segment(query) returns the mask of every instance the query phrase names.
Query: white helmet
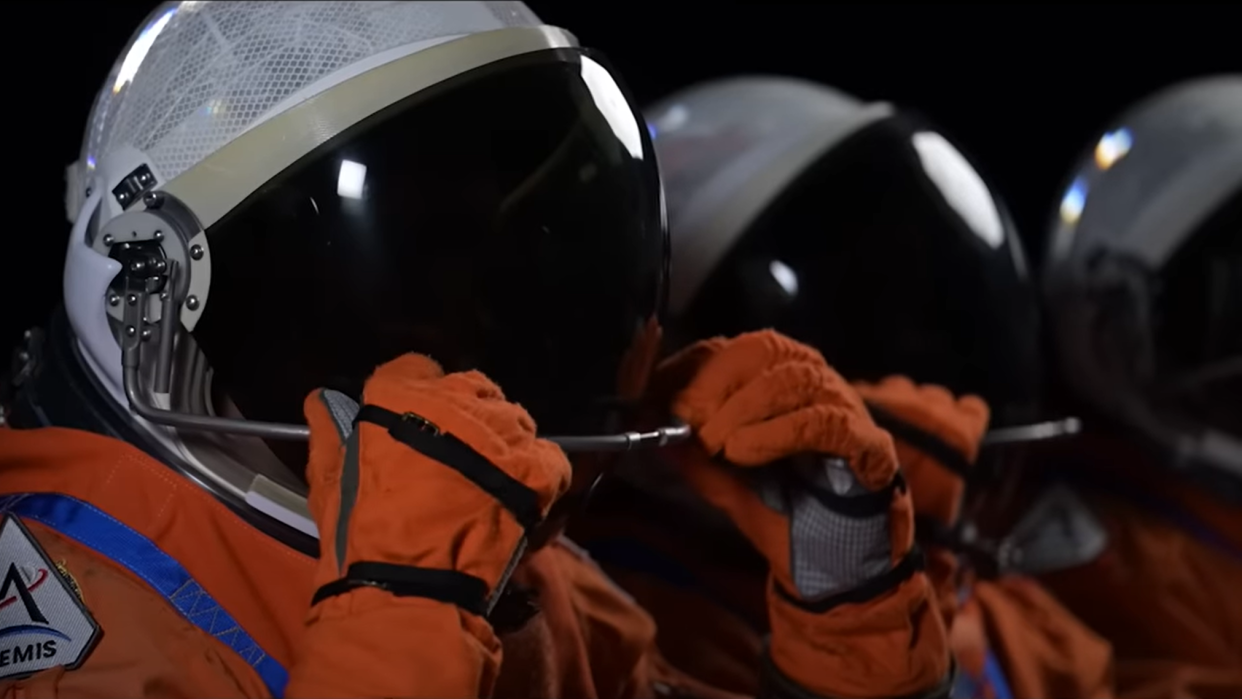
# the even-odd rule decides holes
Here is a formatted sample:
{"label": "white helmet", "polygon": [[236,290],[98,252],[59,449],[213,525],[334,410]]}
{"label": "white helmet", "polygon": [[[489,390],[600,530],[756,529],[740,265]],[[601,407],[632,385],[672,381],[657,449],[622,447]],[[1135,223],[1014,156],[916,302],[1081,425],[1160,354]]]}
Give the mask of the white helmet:
{"label": "white helmet", "polygon": [[116,62],[90,114],[80,160],[68,168],[67,210],[72,226],[63,287],[72,350],[120,427],[103,430],[129,438],[208,488],[247,517],[314,535],[304,500],[301,401],[317,385],[355,393],[374,366],[407,350],[428,353],[451,370],[482,368],[554,435],[577,435],[566,448],[633,444],[634,435],[603,434],[619,364],[639,328],[663,311],[667,243],[658,175],[641,119],[608,68],[563,30],[547,27],[521,2],[184,2],[162,4],[143,25]]}

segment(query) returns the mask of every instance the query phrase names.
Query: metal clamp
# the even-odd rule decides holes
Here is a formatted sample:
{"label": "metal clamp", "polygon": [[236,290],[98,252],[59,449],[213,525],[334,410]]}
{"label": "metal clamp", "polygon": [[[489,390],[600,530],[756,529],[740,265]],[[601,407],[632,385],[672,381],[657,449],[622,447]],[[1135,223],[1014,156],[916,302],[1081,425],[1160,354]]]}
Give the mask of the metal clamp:
{"label": "metal clamp", "polygon": [[420,430],[437,436],[442,434],[442,430],[438,426],[427,419],[412,412],[406,412],[401,415],[401,421],[414,424]]}

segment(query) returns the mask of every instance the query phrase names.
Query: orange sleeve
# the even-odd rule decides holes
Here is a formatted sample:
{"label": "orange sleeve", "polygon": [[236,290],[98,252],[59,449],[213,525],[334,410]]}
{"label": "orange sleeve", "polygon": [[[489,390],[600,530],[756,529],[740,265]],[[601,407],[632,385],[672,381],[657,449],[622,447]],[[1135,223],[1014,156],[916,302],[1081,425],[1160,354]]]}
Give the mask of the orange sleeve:
{"label": "orange sleeve", "polygon": [[[20,680],[0,681],[0,697],[162,697],[267,697],[271,694],[253,668],[233,650],[185,620],[168,602],[124,569],[35,522],[29,526],[51,559],[59,564],[81,591],[81,599],[104,631],[99,642],[80,667],[69,671],[59,666]],[[303,633],[285,697],[411,696],[410,687],[416,687],[419,696],[444,697],[488,696],[499,665],[499,645],[484,621],[459,612],[455,607],[423,599],[394,600],[382,591],[364,590],[326,601]],[[483,626],[472,630],[495,641],[489,648],[478,642],[465,625]]]}
{"label": "orange sleeve", "polygon": [[447,698],[489,696],[500,664],[500,644],[485,621],[467,614],[452,605],[422,598],[393,598],[389,593],[373,589],[361,589],[319,603],[308,619],[285,694],[286,699],[365,696],[370,697],[412,696]]}
{"label": "orange sleeve", "polygon": [[540,613],[517,632],[504,635],[504,661],[495,690],[496,697],[614,697],[618,699],[669,696],[694,697],[698,699],[741,699],[736,695],[692,679],[663,659],[655,647],[655,625],[650,616],[604,574],[587,555],[563,538],[532,554],[515,573],[512,584],[535,593]]}
{"label": "orange sleeve", "polygon": [[[1159,515],[1118,500],[1098,496],[1093,505],[1109,530],[1110,544],[1105,553],[1088,565],[1043,576],[1042,582],[1093,629],[1113,643],[1116,660],[1117,694],[1124,699],[1176,696],[1209,698],[1242,696],[1242,598],[1236,592],[1242,585],[1242,560],[1187,534],[1184,529]],[[1205,521],[1217,503],[1201,499],[1179,503]],[[1232,525],[1223,528],[1224,535],[1242,530],[1235,515]],[[1182,495],[1171,485],[1164,489],[1170,499]]]}
{"label": "orange sleeve", "polygon": [[1242,695],[1242,668],[1219,668],[1178,661],[1158,660],[1130,660],[1118,664],[1118,683],[1122,691],[1118,696],[1122,699],[1165,699],[1169,697],[1185,697],[1189,699],[1233,699]]}
{"label": "orange sleeve", "polygon": [[161,597],[131,573],[34,522],[27,524],[52,561],[77,585],[82,601],[103,630],[100,641],[77,669],[67,671],[60,665],[24,679],[0,681],[0,697],[97,697],[170,698],[193,697],[266,697],[270,694],[258,675],[237,653],[187,621]]}
{"label": "orange sleeve", "polygon": [[[712,686],[744,696],[754,696],[759,690],[759,675],[764,649],[763,636],[734,613],[705,598],[699,591],[683,589],[651,575],[614,567],[608,569],[609,574],[642,604],[643,609],[654,617],[659,624],[657,640],[660,655],[669,665]],[[763,578],[756,581],[761,601]]]}
{"label": "orange sleeve", "polygon": [[[1020,577],[1006,577],[995,581],[980,581],[975,584],[972,597],[962,611],[962,625],[969,625],[969,617],[977,613],[981,616],[989,644],[999,657],[1014,695],[1020,697],[1080,697],[1086,699],[1106,699],[1113,696],[1113,666],[1110,645],[1087,628],[1034,580]],[[963,666],[969,665],[968,658],[961,658]]]}

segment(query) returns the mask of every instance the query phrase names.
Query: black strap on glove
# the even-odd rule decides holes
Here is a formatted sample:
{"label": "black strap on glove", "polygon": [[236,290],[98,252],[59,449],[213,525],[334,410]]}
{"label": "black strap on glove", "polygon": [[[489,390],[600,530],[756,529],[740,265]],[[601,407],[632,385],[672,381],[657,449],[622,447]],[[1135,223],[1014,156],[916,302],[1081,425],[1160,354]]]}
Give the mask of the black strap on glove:
{"label": "black strap on glove", "polygon": [[876,425],[889,432],[894,439],[901,441],[922,452],[965,480],[969,480],[974,476],[971,464],[959,451],[937,436],[908,423],[873,403],[868,402],[866,406]]}
{"label": "black strap on glove", "polygon": [[372,587],[384,590],[398,597],[421,597],[456,605],[464,610],[480,616],[486,615],[487,584],[481,579],[458,571],[424,568],[377,562],[357,562],[349,565],[345,577],[322,586],[315,594],[312,600],[312,606],[328,598],[346,593],[361,587]]}
{"label": "black strap on glove", "polygon": [[[496,467],[469,445],[420,416],[408,412],[400,414],[378,406],[363,405],[355,418],[355,430],[359,422],[370,422],[386,429],[391,437],[423,455],[456,471],[493,497],[510,512],[528,534],[540,524],[540,511],[536,492]],[[389,563],[363,561],[350,564],[344,578],[325,584],[313,595],[312,606],[324,600],[363,587],[377,588],[399,597],[420,597],[452,604],[472,614],[485,616],[490,612],[488,584],[482,579],[459,571],[424,568]]]}
{"label": "black strap on glove", "polygon": [[[883,573],[851,589],[814,600],[804,599],[786,589],[778,581],[774,586],[775,591],[789,604],[805,611],[813,613],[825,613],[843,604],[861,604],[876,598],[899,586],[924,567],[925,562],[922,552],[915,546],[897,563]],[[855,496],[841,496],[809,482],[799,483],[799,489],[809,494],[827,509],[838,515],[855,519],[871,517],[889,512],[895,492],[905,492],[908,486],[900,470],[887,486],[877,491]]]}
{"label": "black strap on glove", "polygon": [[455,470],[493,497],[512,513],[522,527],[528,532],[540,523],[541,516],[536,492],[496,467],[470,446],[453,435],[442,431],[428,420],[412,413],[399,414],[378,406],[363,405],[356,416],[356,422],[370,422],[386,429],[393,438],[429,458]]}

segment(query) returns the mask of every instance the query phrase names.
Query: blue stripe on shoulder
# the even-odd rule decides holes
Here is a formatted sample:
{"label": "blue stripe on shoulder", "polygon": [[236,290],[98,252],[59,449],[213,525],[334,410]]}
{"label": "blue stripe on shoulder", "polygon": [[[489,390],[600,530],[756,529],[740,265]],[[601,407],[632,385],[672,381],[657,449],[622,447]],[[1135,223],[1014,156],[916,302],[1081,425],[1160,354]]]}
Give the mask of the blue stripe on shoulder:
{"label": "blue stripe on shoulder", "polygon": [[984,675],[992,689],[997,699],[1014,699],[1010,688],[1007,677],[997,657],[989,650],[985,659]]}
{"label": "blue stripe on shoulder", "polygon": [[233,650],[255,669],[274,697],[281,697],[288,680],[287,672],[278,662],[265,652],[178,562],[141,534],[90,504],[65,495],[49,493],[0,496],[0,512],[10,512],[48,527],[124,567],[146,582],[189,621]]}

